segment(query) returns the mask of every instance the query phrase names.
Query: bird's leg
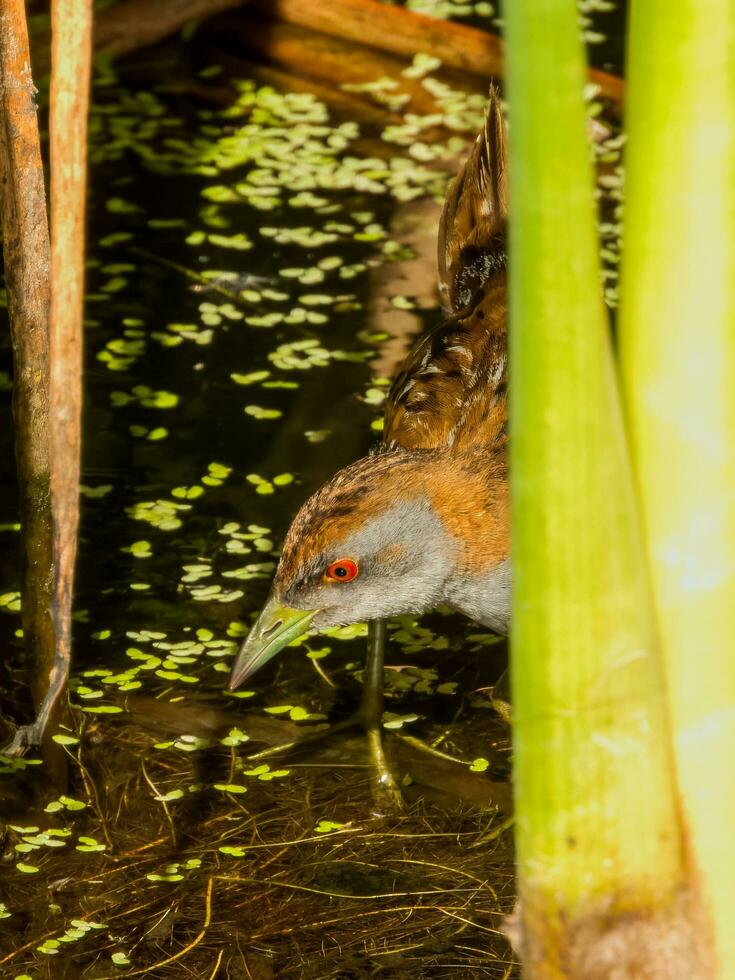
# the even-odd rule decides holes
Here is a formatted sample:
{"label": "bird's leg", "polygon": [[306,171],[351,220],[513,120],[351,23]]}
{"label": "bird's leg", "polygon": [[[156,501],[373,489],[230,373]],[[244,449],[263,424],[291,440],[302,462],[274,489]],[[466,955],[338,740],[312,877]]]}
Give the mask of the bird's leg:
{"label": "bird's leg", "polygon": [[368,625],[368,641],[361,702],[357,713],[366,731],[372,729],[380,729],[382,724],[384,679],[383,679],[386,630],[385,620],[380,619],[372,621]]}
{"label": "bird's leg", "polygon": [[492,690],[491,701],[492,707],[498,715],[506,724],[510,725],[512,718],[512,712],[510,692],[510,680],[508,668],[506,668],[495,683]]}
{"label": "bird's leg", "polygon": [[373,771],[373,794],[376,801],[380,806],[386,805],[392,808],[402,809],[403,805],[402,795],[386,758],[382,738],[383,692],[384,681],[383,676],[386,633],[386,622],[383,618],[368,623],[368,644],[363,683],[363,692],[358,716],[366,732]]}
{"label": "bird's leg", "polygon": [[378,783],[396,791],[397,787],[386,760],[382,742],[383,686],[383,669],[386,629],[384,620],[376,620],[368,624],[368,645],[360,706],[349,718],[306,735],[292,742],[279,744],[249,755],[249,761],[261,761],[295,749],[302,749],[344,730],[357,726],[361,727],[367,735],[371,762],[375,771]]}
{"label": "bird's leg", "polygon": [[380,809],[403,809],[403,799],[397,782],[390,768],[384,749],[382,735],[384,654],[386,634],[385,620],[377,620],[370,623],[368,629],[368,644],[360,707],[349,719],[307,735],[294,742],[274,746],[248,756],[250,762],[261,761],[294,749],[301,750],[354,725],[360,725],[366,734],[373,777],[372,784],[373,797]]}

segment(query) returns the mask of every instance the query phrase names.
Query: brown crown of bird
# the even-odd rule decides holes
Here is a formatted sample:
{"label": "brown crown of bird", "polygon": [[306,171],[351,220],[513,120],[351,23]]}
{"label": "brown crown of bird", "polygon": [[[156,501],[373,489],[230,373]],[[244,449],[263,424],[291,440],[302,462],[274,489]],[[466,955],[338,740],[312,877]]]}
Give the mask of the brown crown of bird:
{"label": "brown crown of bird", "polygon": [[[230,688],[235,689],[285,646],[308,630],[421,613],[443,603],[499,633],[507,633],[510,609],[507,449],[507,303],[506,236],[507,200],[505,129],[499,93],[492,89],[483,126],[460,173],[449,186],[438,234],[439,288],[446,314],[442,324],[417,340],[394,381],[389,394],[381,442],[371,454],[339,471],[301,506],[286,536],[270,597],[243,644],[232,669]],[[365,674],[378,684],[382,669],[382,650],[373,645]]]}

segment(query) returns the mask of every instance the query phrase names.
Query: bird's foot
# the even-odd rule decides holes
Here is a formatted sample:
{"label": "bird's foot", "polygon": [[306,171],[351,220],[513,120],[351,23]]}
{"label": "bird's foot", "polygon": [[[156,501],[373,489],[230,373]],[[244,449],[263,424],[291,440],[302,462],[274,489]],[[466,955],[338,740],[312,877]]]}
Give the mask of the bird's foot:
{"label": "bird's foot", "polygon": [[404,800],[398,783],[387,759],[383,742],[382,731],[378,728],[366,729],[372,774],[371,785],[371,790],[374,802],[379,812],[389,812],[402,811],[404,807]]}
{"label": "bird's foot", "polygon": [[318,730],[311,730],[302,737],[283,743],[278,744],[248,755],[246,759],[250,762],[258,762],[290,752],[299,751],[316,745],[327,738],[360,724],[357,715],[352,715],[347,719],[333,725],[319,726]]}
{"label": "bird's foot", "polygon": [[512,709],[510,695],[510,681],[508,669],[505,669],[493,686],[490,697],[492,707],[496,713],[506,724],[510,726],[512,721]]}
{"label": "bird's foot", "polygon": [[371,785],[372,793],[378,812],[403,810],[403,798],[397,781],[385,754],[382,729],[383,701],[383,666],[386,632],[384,620],[378,620],[369,623],[369,638],[362,697],[358,711],[345,721],[306,736],[296,741],[267,749],[248,757],[250,761],[259,761],[292,750],[301,750],[341,731],[356,726],[361,727],[367,735],[369,758],[372,775]]}
{"label": "bird's foot", "polygon": [[426,755],[440,762],[447,762],[456,765],[461,765],[465,766],[468,764],[465,760],[442,751],[435,746],[409,734],[396,733],[397,738],[417,751]]}
{"label": "bird's foot", "polygon": [[379,812],[403,810],[403,800],[397,779],[386,756],[381,728],[371,720],[365,718],[363,710],[360,709],[347,719],[330,726],[321,727],[318,731],[309,732],[299,739],[273,746],[247,756],[248,762],[255,763],[290,753],[300,753],[316,746],[325,740],[352,728],[361,728],[365,733],[367,741],[371,774],[371,789],[374,801]]}
{"label": "bird's foot", "polygon": [[44,725],[37,721],[31,724],[20,726],[16,729],[12,739],[8,744],[0,749],[0,752],[4,755],[14,757],[22,757],[32,748],[37,748],[41,745],[44,731]]}

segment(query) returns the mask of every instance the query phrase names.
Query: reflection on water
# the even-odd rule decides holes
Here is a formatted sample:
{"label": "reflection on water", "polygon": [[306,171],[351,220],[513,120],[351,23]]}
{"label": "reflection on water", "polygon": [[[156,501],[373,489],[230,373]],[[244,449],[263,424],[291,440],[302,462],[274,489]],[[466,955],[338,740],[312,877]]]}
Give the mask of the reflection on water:
{"label": "reflection on water", "polygon": [[[39,760],[7,761],[1,802],[11,821],[4,857],[2,976],[341,977],[427,975],[509,976],[509,951],[498,930],[512,903],[510,840],[496,806],[507,806],[507,732],[491,710],[489,690],[504,668],[504,648],[474,626],[445,612],[392,623],[386,675],[388,752],[405,779],[406,815],[374,814],[361,735],[350,731],[297,753],[261,761],[247,756],[349,715],[358,701],[365,629],[354,626],[307,639],[235,694],[224,691],[235,646],[266,594],[282,534],[303,497],[338,467],[368,450],[379,422],[387,379],[411,331],[434,323],[431,241],[446,177],[436,160],[417,162],[403,144],[386,144],[381,156],[365,155],[370,135],[307,95],[264,90],[241,80],[234,101],[223,108],[164,93],[161,85],[125,88],[110,74],[95,89],[87,342],[83,522],[79,566],[72,729],[60,737],[70,761],[69,788],[36,807],[32,800],[45,786]],[[14,652],[2,703],[4,715],[21,720],[27,698],[16,638],[13,474],[3,473],[0,625]],[[471,133],[484,100],[454,99],[451,110]],[[197,84],[223,91],[217,67],[203,70]],[[0,383],[4,429],[9,433],[8,386]],[[446,757],[428,755],[417,740],[436,746]]]}

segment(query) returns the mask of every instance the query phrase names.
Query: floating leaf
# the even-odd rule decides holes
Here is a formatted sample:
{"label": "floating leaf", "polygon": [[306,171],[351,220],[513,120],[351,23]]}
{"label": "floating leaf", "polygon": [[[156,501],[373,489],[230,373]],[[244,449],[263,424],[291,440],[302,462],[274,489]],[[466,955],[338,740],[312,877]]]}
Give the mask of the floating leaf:
{"label": "floating leaf", "polygon": [[315,832],[321,834],[327,834],[342,829],[345,825],[341,823],[329,820],[321,819],[315,828]]}
{"label": "floating leaf", "polygon": [[196,499],[204,494],[204,488],[199,485],[195,485],[191,486],[183,486],[174,488],[171,492],[173,496],[182,499]]}
{"label": "floating leaf", "polygon": [[13,592],[8,592],[0,595],[0,609],[5,609],[10,612],[16,612],[20,611],[21,605],[21,601],[20,592],[15,591]]}
{"label": "floating leaf", "polygon": [[78,744],[79,740],[78,738],[61,733],[57,733],[52,736],[53,741],[63,746],[68,746]]}
{"label": "floating leaf", "polygon": [[412,79],[420,79],[441,67],[442,63],[441,59],[424,53],[418,53],[413,57],[412,65],[400,72],[404,77]]}
{"label": "floating leaf", "polygon": [[231,728],[228,733],[228,735],[220,740],[221,744],[227,746],[236,746],[249,741],[250,737],[238,728]]}
{"label": "floating leaf", "polygon": [[270,375],[270,371],[265,370],[261,371],[257,371],[246,374],[240,374],[234,373],[229,376],[237,385],[250,385],[267,379]]}
{"label": "floating leaf", "polygon": [[185,794],[182,789],[175,789],[165,794],[154,796],[154,800],[161,802],[171,802],[183,798]]}
{"label": "floating leaf", "polygon": [[104,484],[94,487],[87,486],[82,484],[80,487],[80,492],[82,496],[92,499],[103,497],[113,490],[113,486],[111,485]]}
{"label": "floating leaf", "polygon": [[249,405],[244,408],[245,413],[256,419],[273,419],[281,417],[283,413],[279,410],[275,409],[270,409],[255,405]]}
{"label": "floating leaf", "polygon": [[63,795],[56,800],[51,802],[44,808],[44,812],[51,813],[65,809],[73,812],[85,809],[87,804],[82,801]]}
{"label": "floating leaf", "polygon": [[152,553],[150,542],[146,540],[141,540],[132,543],[129,547],[120,549],[123,551],[131,554],[136,558],[147,558],[151,557]]}

